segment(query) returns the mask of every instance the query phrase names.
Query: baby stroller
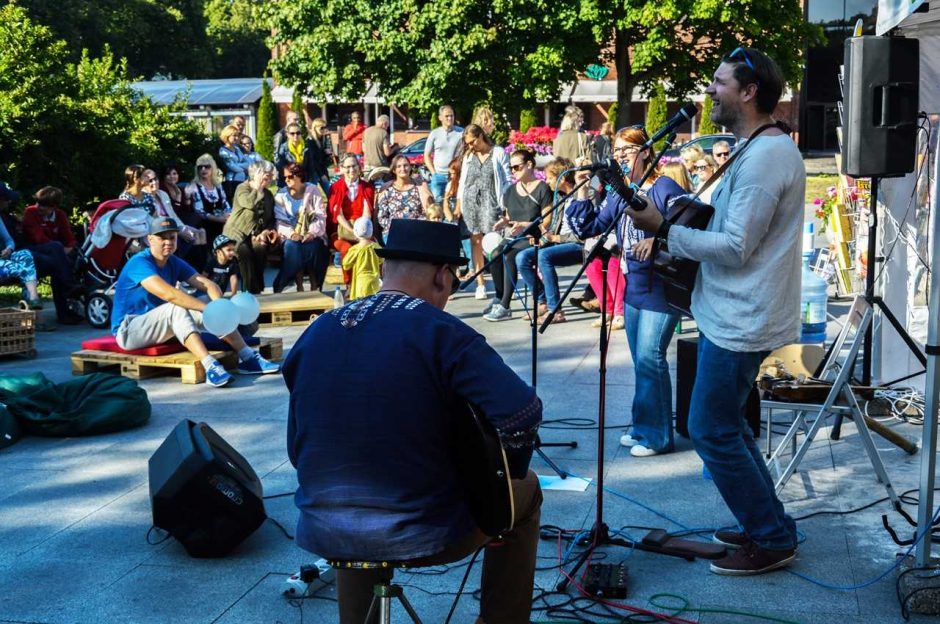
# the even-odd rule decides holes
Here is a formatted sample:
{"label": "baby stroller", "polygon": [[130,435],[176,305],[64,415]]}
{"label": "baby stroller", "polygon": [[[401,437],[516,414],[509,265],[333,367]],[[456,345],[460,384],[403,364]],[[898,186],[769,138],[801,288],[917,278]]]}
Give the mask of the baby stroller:
{"label": "baby stroller", "polygon": [[86,294],[85,307],[85,316],[90,325],[96,328],[109,327],[113,304],[114,286],[121,270],[130,254],[135,252],[135,240],[147,236],[151,217],[147,207],[124,200],[108,200],[98,206],[88,224],[88,233],[82,246],[81,263]]}

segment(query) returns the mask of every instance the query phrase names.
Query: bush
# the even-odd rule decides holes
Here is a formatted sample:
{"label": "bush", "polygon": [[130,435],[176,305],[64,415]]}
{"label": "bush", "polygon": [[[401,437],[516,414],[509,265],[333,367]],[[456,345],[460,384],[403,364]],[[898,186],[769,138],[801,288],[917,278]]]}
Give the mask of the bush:
{"label": "bush", "polygon": [[534,108],[528,108],[523,110],[520,112],[519,125],[519,132],[524,134],[531,128],[537,124],[537,114]]}
{"label": "bush", "polygon": [[21,7],[11,4],[0,8],[0,178],[27,196],[46,185],[59,186],[65,194],[64,208],[88,207],[118,195],[123,188],[123,171],[129,163],[142,163],[156,170],[167,161],[180,162],[183,172],[188,171],[196,156],[205,151],[215,151],[215,141],[207,137],[199,124],[178,114],[184,107],[183,101],[167,107],[156,105],[131,87],[125,60],[116,61],[108,48],[100,58],[92,58],[85,50],[78,63],[69,63],[64,42],[56,40],[48,28],[32,22]]}
{"label": "bush", "polygon": [[269,162],[274,160],[273,142],[274,136],[278,131],[278,120],[277,109],[272,97],[270,85],[266,78],[262,85],[262,94],[258,111],[258,126],[255,144],[256,151]]}
{"label": "bush", "polygon": [[710,97],[706,96],[701,110],[700,121],[698,129],[700,135],[711,134],[715,134],[720,132],[720,127],[715,124],[710,118],[710,114],[713,107],[713,103]]}
{"label": "bush", "polygon": [[[645,125],[647,132],[651,134],[663,126],[667,120],[667,106],[665,92],[662,83],[658,83],[654,89],[649,101],[647,111]],[[655,145],[657,152],[660,150],[665,139]]]}
{"label": "bush", "polygon": [[299,123],[301,127],[302,137],[307,135],[305,106],[302,95],[306,89],[303,85],[296,85],[293,91],[291,106],[291,110],[298,113],[300,117]]}
{"label": "bush", "polygon": [[618,124],[617,117],[619,110],[619,104],[615,100],[610,106],[607,111],[607,115],[608,121],[613,125],[615,132],[618,128]]}

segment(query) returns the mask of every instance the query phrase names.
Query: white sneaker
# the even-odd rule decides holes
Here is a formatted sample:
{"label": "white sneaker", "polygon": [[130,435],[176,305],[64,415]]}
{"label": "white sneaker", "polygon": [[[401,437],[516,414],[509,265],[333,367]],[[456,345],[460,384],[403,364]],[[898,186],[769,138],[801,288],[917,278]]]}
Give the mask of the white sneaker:
{"label": "white sneaker", "polygon": [[495,322],[500,321],[512,319],[512,313],[510,309],[503,307],[500,303],[496,303],[488,313],[483,315],[484,320]]}
{"label": "white sneaker", "polygon": [[635,457],[647,457],[657,455],[659,454],[659,452],[650,448],[646,447],[642,444],[636,443],[631,448],[630,454]]}
{"label": "white sneaker", "polygon": [[483,300],[487,299],[486,289],[485,285],[477,285],[475,292],[475,299],[479,300]]}
{"label": "white sneaker", "polygon": [[620,445],[626,447],[632,447],[638,443],[638,439],[633,438],[630,434],[626,433],[621,436],[620,441]]}

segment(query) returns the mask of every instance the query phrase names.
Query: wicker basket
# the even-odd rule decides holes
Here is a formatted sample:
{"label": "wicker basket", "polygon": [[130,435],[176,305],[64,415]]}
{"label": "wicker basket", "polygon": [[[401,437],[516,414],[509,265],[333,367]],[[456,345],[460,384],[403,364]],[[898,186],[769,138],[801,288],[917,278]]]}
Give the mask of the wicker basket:
{"label": "wicker basket", "polygon": [[35,311],[25,311],[14,308],[0,308],[0,355],[23,354],[30,356],[35,356]]}

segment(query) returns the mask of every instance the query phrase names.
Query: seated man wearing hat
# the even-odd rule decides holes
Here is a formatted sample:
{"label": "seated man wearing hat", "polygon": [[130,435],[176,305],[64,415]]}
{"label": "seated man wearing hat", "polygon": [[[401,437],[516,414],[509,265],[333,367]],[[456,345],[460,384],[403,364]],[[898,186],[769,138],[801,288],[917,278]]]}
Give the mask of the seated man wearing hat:
{"label": "seated man wearing hat", "polygon": [[[302,548],[332,560],[402,563],[417,567],[458,561],[490,541],[471,514],[455,457],[457,420],[462,406],[470,404],[495,428],[509,461],[515,522],[496,547],[484,549],[480,623],[529,623],[542,496],[535,474],[528,469],[543,408],[533,388],[518,377],[476,331],[442,309],[459,283],[455,270],[468,262],[461,255],[460,231],[456,225],[420,220],[393,220],[386,246],[376,252],[384,259],[383,284],[379,292],[322,315],[301,335],[284,364],[284,377],[289,390],[288,453],[300,484],[294,499],[301,513],[295,539]],[[361,624],[365,619],[376,581],[390,577],[389,569],[337,569],[340,624]]]}
{"label": "seated man wearing hat", "polygon": [[[210,301],[222,297],[221,289],[209,279],[199,274],[186,262],[174,254],[180,225],[171,217],[153,218],[147,240],[149,247],[133,256],[123,268],[116,283],[111,321],[113,332],[121,349],[134,350],[166,342],[174,337],[201,361],[206,371],[206,382],[215,387],[226,386],[233,378],[218,361],[210,355],[199,333],[206,330],[202,323],[202,312],[208,303],[187,294],[176,286],[180,281],[208,295]],[[237,351],[239,359],[238,372],[244,374],[263,374],[279,372],[279,365],[266,360],[248,346],[237,331],[221,338]]]}

